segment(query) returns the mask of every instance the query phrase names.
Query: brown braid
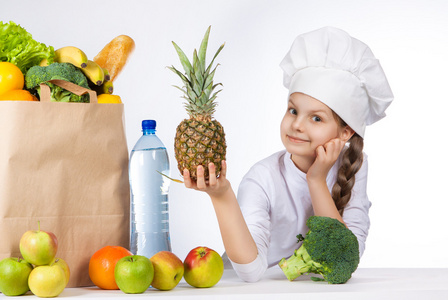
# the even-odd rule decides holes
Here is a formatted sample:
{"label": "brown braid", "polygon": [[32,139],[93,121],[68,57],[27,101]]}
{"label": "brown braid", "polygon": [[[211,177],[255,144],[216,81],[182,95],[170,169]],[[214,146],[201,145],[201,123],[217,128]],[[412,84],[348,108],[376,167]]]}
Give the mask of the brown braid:
{"label": "brown braid", "polygon": [[[345,208],[351,197],[353,187],[355,183],[355,175],[361,167],[363,162],[363,138],[356,133],[350,138],[348,147],[343,154],[341,165],[338,171],[336,181],[332,189],[332,197],[339,212],[342,216]],[[338,117],[341,126],[347,126],[344,121],[343,121]]]}

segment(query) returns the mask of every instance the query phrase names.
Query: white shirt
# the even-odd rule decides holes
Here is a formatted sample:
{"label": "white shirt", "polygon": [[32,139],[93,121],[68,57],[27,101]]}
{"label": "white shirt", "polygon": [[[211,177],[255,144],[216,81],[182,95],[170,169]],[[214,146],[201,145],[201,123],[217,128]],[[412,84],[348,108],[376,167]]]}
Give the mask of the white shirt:
{"label": "white shirt", "polygon": [[[291,159],[291,155],[284,150],[272,155],[254,165],[244,177],[239,187],[237,198],[247,225],[258,248],[258,256],[253,262],[246,264],[239,264],[231,262],[233,267],[240,278],[245,281],[252,282],[259,280],[268,267],[276,266],[281,259],[290,257],[298,247],[296,235],[301,234],[305,235],[308,231],[306,220],[314,214],[305,174],[296,167]],[[360,256],[363,254],[370,224],[368,213],[371,204],[366,193],[368,164],[366,155],[364,155],[364,161],[361,168],[355,175],[356,179],[352,192],[352,196],[344,211],[343,219],[347,226],[357,237],[359,244]],[[340,164],[341,156],[330,170],[327,177],[327,184],[331,192]]]}

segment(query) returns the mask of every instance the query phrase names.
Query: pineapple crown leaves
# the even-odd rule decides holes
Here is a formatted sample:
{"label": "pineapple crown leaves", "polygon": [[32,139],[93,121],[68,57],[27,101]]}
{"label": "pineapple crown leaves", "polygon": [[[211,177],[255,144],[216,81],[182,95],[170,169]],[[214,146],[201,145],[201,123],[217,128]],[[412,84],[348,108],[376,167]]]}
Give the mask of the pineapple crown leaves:
{"label": "pineapple crown leaves", "polygon": [[200,115],[206,118],[211,118],[211,117],[215,111],[216,104],[215,100],[220,90],[213,92],[217,86],[222,85],[221,83],[213,84],[213,78],[218,64],[212,69],[214,61],[223,48],[225,44],[221,45],[215,54],[212,60],[208,66],[206,66],[206,53],[211,26],[209,26],[200,45],[199,52],[195,49],[193,55],[192,64],[180,47],[174,42],[172,42],[175,48],[185,72],[185,75],[173,66],[167,67],[182,79],[184,85],[183,89],[177,86],[173,86],[184,92],[183,98],[187,100],[185,107],[191,118]]}

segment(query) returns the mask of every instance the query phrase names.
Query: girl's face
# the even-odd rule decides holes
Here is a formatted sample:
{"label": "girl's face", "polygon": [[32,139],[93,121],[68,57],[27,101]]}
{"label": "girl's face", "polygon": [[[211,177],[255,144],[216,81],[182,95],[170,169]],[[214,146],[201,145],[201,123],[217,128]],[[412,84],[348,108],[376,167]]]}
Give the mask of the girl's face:
{"label": "girl's face", "polygon": [[321,145],[324,145],[332,139],[339,138],[347,141],[350,136],[347,131],[351,129],[347,126],[342,129],[335,118],[332,110],[327,106],[321,102],[305,94],[299,93],[294,93],[290,95],[287,110],[281,123],[281,139],[287,151],[292,154],[292,159],[295,164],[300,169],[305,172],[315,159],[316,155],[316,148]]}

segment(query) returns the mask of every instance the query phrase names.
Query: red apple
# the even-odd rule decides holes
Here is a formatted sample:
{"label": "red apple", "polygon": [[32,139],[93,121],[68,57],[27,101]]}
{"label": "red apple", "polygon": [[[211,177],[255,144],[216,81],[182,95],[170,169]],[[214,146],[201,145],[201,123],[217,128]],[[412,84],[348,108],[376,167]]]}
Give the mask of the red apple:
{"label": "red apple", "polygon": [[171,252],[167,251],[160,251],[152,256],[150,259],[153,265],[154,269],[154,277],[151,286],[157,289],[162,290],[170,290],[177,286],[181,279],[184,273],[184,267],[182,262],[176,255]]}
{"label": "red apple", "polygon": [[187,283],[194,287],[211,287],[218,283],[222,276],[224,271],[224,265],[221,256],[215,251],[206,247],[196,247],[190,251],[184,261],[184,278]]}
{"label": "red apple", "polygon": [[36,266],[46,265],[51,263],[55,256],[58,248],[58,242],[56,237],[53,233],[40,230],[40,222],[38,222],[38,231],[29,231],[25,232],[21,238],[19,245],[21,254],[26,261]]}

